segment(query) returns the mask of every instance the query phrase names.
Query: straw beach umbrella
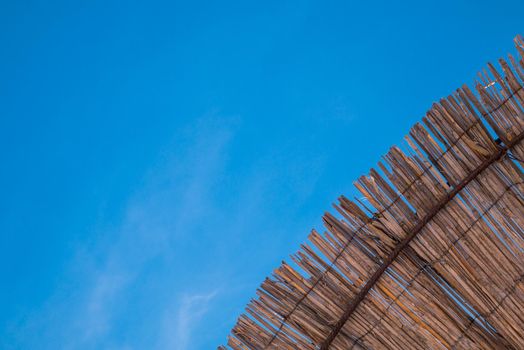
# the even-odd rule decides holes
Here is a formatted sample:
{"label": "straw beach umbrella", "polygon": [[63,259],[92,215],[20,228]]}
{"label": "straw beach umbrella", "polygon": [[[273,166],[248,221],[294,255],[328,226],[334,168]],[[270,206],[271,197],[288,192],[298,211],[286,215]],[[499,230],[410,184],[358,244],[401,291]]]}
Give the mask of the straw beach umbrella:
{"label": "straw beach umbrella", "polygon": [[354,183],[367,201],[367,206],[341,197],[335,206],[336,214],[326,213],[323,218],[327,232],[312,231],[291,262],[284,262],[262,284],[231,332],[226,349],[507,349],[524,349],[524,91],[524,42],[519,36],[515,40],[518,56],[499,60],[499,68],[491,64],[481,73],[474,89],[463,86],[450,96],[433,105],[422,120],[412,128],[406,138],[409,148],[392,147],[375,169]]}

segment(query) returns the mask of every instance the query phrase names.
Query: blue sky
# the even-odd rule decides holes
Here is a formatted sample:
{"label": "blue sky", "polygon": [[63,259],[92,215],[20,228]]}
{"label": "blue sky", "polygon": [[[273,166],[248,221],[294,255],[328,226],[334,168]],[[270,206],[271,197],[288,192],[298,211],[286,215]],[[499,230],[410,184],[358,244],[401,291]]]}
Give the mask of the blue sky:
{"label": "blue sky", "polygon": [[453,1],[382,2],[346,1],[183,2],[173,1],[18,1],[0,3],[0,181],[2,188],[0,199],[0,349],[212,349],[225,341],[227,333],[263,278],[299,247],[312,227],[320,228],[320,216],[340,194],[353,195],[352,180],[372,167],[389,146],[398,142],[434,101],[473,79],[485,63],[513,50],[512,36],[523,32],[523,2]]}

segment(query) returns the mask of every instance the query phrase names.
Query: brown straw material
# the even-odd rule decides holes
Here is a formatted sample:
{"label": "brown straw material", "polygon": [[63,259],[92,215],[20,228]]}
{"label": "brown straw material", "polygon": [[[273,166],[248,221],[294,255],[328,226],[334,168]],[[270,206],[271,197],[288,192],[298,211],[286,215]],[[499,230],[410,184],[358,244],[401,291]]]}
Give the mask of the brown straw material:
{"label": "brown straw material", "polygon": [[524,349],[524,178],[522,164],[524,157],[524,43],[518,36],[515,41],[518,52],[518,59],[499,60],[502,74],[491,64],[479,76],[475,94],[466,86],[434,105],[421,122],[414,126],[407,137],[407,151],[393,146],[375,169],[354,184],[373,208],[374,216],[368,216],[362,203],[356,203],[342,197],[335,207],[340,217],[326,213],[323,218],[327,231],[322,234],[312,230],[307,243],[292,257],[294,264],[283,263],[259,288],[257,298],[251,301],[233,329],[227,345],[233,349]]}

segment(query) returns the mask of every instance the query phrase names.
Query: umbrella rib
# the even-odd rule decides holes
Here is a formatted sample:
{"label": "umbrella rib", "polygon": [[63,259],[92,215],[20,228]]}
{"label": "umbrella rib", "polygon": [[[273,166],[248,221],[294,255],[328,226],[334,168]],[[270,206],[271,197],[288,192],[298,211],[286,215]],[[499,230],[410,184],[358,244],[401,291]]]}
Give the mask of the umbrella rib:
{"label": "umbrella rib", "polygon": [[491,165],[502,158],[508,151],[524,139],[524,132],[517,136],[506,145],[502,146],[471,173],[467,177],[454,187],[454,189],[438,202],[436,206],[429,212],[425,216],[412,230],[410,230],[406,237],[397,245],[354,298],[346,305],[345,310],[341,317],[335,324],[332,330],[319,348],[321,350],[327,350],[333,341],[342,329],[344,325],[352,314],[363,300],[371,289],[376,283],[387,269],[404,249],[417,235],[426,225],[436,215],[466,186]]}

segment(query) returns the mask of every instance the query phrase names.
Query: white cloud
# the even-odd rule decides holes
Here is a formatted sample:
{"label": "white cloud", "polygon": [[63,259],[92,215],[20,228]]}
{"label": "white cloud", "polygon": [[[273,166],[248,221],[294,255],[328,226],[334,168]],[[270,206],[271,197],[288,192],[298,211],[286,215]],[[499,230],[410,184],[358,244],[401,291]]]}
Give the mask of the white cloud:
{"label": "white cloud", "polygon": [[82,326],[83,330],[83,336],[82,341],[88,341],[110,331],[112,318],[110,304],[118,295],[128,282],[130,277],[120,274],[112,273],[107,271],[97,275],[86,303]]}
{"label": "white cloud", "polygon": [[[197,129],[189,130],[188,135],[190,139],[186,149],[176,150],[165,159],[165,164],[161,164],[151,175],[145,186],[129,203],[122,224],[109,234],[117,239],[102,259],[102,265],[94,271],[85,303],[79,306],[82,317],[79,326],[83,333],[82,342],[86,344],[96,342],[111,332],[117,317],[114,305],[127,291],[139,276],[145,265],[152,259],[162,256],[172,257],[176,255],[176,243],[188,233],[188,227],[208,210],[207,206],[210,188],[217,178],[226,160],[226,147],[232,135],[232,131],[229,125],[216,125],[219,121],[213,118],[200,121]],[[185,297],[179,318],[181,334],[188,336],[189,325],[184,324],[184,308],[195,308],[199,312],[204,312],[196,306],[197,302],[208,302],[214,294]]]}
{"label": "white cloud", "polygon": [[184,350],[191,349],[192,338],[196,335],[192,332],[197,328],[198,324],[209,310],[209,302],[217,295],[218,291],[216,290],[205,294],[184,295],[181,299],[175,318],[175,325],[174,329],[169,328],[173,323],[170,314],[166,320],[163,349],[179,350]]}
{"label": "white cloud", "polygon": [[[177,243],[193,232],[189,229],[195,221],[201,219],[210,208],[212,186],[218,181],[227,160],[227,147],[233,135],[233,127],[230,121],[211,116],[203,119],[177,137],[172,151],[167,151],[161,163],[151,170],[142,188],[138,189],[125,205],[124,214],[120,223],[106,229],[89,245],[79,247],[75,259],[70,262],[71,270],[64,283],[57,287],[56,292],[39,311],[34,313],[16,329],[19,344],[38,344],[28,335],[42,333],[58,348],[111,348],[132,347],[113,338],[115,330],[126,317],[126,307],[121,305],[126,298],[133,300],[137,288],[148,288],[149,286],[137,286],[138,280],[149,276],[145,269],[150,262],[156,259],[174,259],[177,265]],[[211,299],[217,294],[213,292],[184,296],[178,313],[170,316],[176,318],[177,349],[183,349],[183,344],[189,342],[194,325],[205,312]],[[160,312],[154,321],[159,328],[163,327],[164,313]],[[171,300],[158,300],[160,310],[165,309]],[[153,280],[160,285],[164,281]],[[173,294],[180,295],[180,289]],[[172,289],[172,284],[165,288]]]}

